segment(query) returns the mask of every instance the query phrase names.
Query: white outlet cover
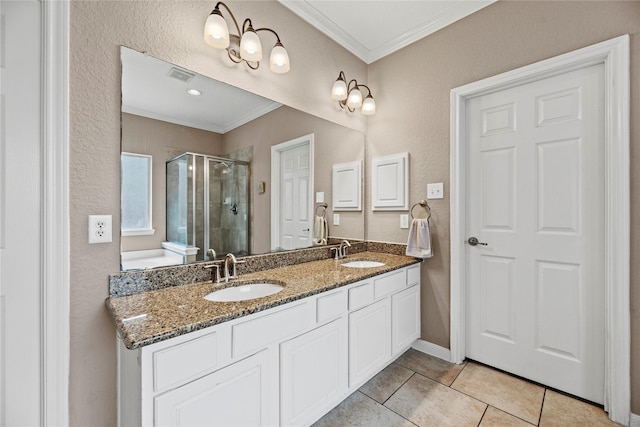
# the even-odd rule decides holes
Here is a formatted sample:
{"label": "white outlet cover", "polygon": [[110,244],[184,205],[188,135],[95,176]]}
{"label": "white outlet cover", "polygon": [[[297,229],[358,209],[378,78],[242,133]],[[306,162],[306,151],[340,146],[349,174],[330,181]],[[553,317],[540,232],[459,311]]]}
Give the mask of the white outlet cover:
{"label": "white outlet cover", "polygon": [[333,224],[334,226],[338,226],[340,223],[340,214],[333,214]]}
{"label": "white outlet cover", "polygon": [[409,225],[408,214],[401,214],[400,217],[400,228],[403,229],[408,229],[409,227]]}
{"label": "white outlet cover", "polygon": [[324,192],[316,192],[316,203],[323,203],[324,201]]}
{"label": "white outlet cover", "polygon": [[89,215],[88,224],[88,244],[101,243],[108,243],[112,242],[112,215]]}
{"label": "white outlet cover", "polygon": [[444,198],[443,183],[428,183],[427,186],[427,199],[442,199]]}

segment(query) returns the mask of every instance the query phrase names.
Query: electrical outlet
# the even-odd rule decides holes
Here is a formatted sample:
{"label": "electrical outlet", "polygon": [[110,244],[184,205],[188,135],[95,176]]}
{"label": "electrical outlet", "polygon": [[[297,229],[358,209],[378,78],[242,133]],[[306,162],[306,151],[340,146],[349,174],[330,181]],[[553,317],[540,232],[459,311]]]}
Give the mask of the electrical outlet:
{"label": "electrical outlet", "polygon": [[112,242],[112,215],[89,215],[88,226],[88,241],[90,244],[99,243],[108,243]]}
{"label": "electrical outlet", "polygon": [[335,214],[334,212],[333,217],[333,225],[335,226],[339,226],[340,222],[340,214]]}
{"label": "electrical outlet", "polygon": [[428,184],[427,185],[427,199],[440,199],[444,198],[443,189],[443,183],[430,183]]}
{"label": "electrical outlet", "polygon": [[400,217],[400,227],[401,229],[405,229],[409,228],[408,219],[408,215],[406,214],[401,214]]}

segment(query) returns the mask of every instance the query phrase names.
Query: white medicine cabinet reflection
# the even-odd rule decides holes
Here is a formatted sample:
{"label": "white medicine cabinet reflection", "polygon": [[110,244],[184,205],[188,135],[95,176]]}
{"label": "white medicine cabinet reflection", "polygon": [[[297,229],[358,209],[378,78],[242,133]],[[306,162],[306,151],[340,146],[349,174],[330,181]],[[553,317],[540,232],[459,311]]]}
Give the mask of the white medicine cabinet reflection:
{"label": "white medicine cabinet reflection", "polygon": [[361,162],[357,161],[332,165],[332,184],[333,206],[334,211],[361,211]]}

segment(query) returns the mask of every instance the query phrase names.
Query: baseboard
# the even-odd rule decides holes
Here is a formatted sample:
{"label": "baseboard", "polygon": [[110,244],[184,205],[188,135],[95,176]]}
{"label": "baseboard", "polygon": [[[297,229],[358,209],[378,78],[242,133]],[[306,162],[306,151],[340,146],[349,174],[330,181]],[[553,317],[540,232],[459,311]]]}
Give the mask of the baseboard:
{"label": "baseboard", "polygon": [[632,413],[631,412],[630,419],[630,427],[640,427],[640,415]]}
{"label": "baseboard", "polygon": [[451,361],[451,353],[449,349],[440,346],[424,340],[418,339],[411,345],[414,349],[430,355],[447,361]]}

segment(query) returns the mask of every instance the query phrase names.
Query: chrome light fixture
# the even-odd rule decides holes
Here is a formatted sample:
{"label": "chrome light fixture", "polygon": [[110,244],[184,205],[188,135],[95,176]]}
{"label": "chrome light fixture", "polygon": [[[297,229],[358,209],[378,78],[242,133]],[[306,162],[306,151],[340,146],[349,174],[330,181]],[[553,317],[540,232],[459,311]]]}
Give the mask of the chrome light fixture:
{"label": "chrome light fixture", "polygon": [[[241,30],[236,19],[226,4],[218,2],[213,10],[206,20],[204,28],[204,40],[206,44],[217,49],[226,49],[230,60],[237,64],[244,61],[249,68],[257,70],[263,57],[261,41],[257,33],[263,31],[272,33],[276,38],[276,42],[270,54],[270,70],[275,73],[283,74],[290,70],[290,63],[288,54],[281,42],[278,35],[274,30],[267,28],[254,29],[250,18],[245,19]],[[220,6],[224,7],[236,27],[237,35],[229,33],[228,25],[220,10]]]}
{"label": "chrome light fixture", "polygon": [[[354,112],[356,108],[361,108],[361,113],[364,115],[373,115],[376,111],[376,105],[374,99],[368,86],[359,83],[354,79],[350,80],[347,84],[345,75],[343,71],[340,71],[339,75],[333,85],[331,92],[331,98],[337,101],[342,109],[346,109],[350,112]],[[365,88],[368,92],[367,96],[363,99],[363,95],[360,88]]]}

